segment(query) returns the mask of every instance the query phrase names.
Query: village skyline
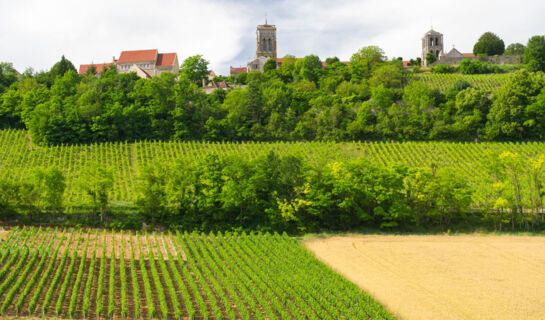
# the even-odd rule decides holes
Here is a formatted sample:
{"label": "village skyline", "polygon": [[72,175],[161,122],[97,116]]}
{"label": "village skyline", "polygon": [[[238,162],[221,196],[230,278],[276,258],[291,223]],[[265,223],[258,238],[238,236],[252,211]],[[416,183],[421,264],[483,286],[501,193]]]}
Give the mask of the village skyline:
{"label": "village skyline", "polygon": [[[38,1],[2,2],[0,13],[0,41],[11,44],[0,50],[0,60],[13,62],[15,68],[21,72],[30,66],[36,71],[49,69],[63,54],[75,64],[108,62],[123,50],[159,49],[165,52],[177,52],[180,61],[195,54],[202,54],[210,63],[210,68],[221,74],[229,74],[229,66],[243,66],[255,57],[255,26],[267,21],[277,27],[278,57],[290,54],[301,57],[311,54],[317,55],[323,60],[334,55],[345,61],[363,46],[376,45],[382,48],[389,58],[400,57],[406,60],[420,56],[422,35],[432,27],[445,35],[445,51],[449,50],[454,46],[462,52],[471,52],[472,46],[484,32],[491,31],[499,35],[507,44],[526,41],[531,35],[543,33],[545,24],[537,14],[545,9],[545,4],[526,1],[515,7],[508,3],[484,1],[477,4],[467,1],[459,1],[457,6],[420,1],[409,8],[398,1],[384,3],[376,1],[343,1],[332,6],[320,1],[306,1],[295,3],[281,1],[270,4],[263,1],[198,1],[187,0],[179,3],[159,2],[156,8],[139,10],[145,3],[120,1],[112,4],[101,0],[92,6],[72,4],[64,1],[56,1],[53,6],[46,6]],[[510,20],[500,20],[496,16],[509,16]],[[21,21],[14,18],[23,15],[27,18]]]}

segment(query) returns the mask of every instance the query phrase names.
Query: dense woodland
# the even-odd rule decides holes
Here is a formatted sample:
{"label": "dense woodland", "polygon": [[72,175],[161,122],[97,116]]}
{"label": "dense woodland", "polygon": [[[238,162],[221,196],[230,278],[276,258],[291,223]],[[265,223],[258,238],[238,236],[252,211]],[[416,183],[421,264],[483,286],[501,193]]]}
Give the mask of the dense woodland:
{"label": "dense woodland", "polygon": [[[243,141],[306,140],[350,141],[355,140],[450,140],[459,141],[540,140],[545,137],[545,77],[544,73],[545,41],[540,36],[529,40],[524,55],[526,65],[514,73],[507,84],[493,93],[475,88],[463,81],[457,82],[447,92],[442,93],[416,81],[408,81],[407,73],[420,71],[418,66],[409,72],[399,59],[388,61],[379,47],[365,47],[353,55],[348,65],[330,57],[324,68],[318,56],[311,55],[299,60],[287,55],[279,68],[274,60],[267,61],[264,72],[251,72],[228,80],[246,87],[226,92],[220,89],[207,96],[201,88],[202,80],[208,73],[206,61],[201,56],[189,57],[182,66],[180,76],[165,73],[150,80],[140,79],[134,74],[117,74],[114,67],[97,77],[92,72],[85,76],[78,75],[70,61],[64,58],[48,72],[25,72],[19,79],[9,72],[10,64],[3,64],[0,104],[0,128],[28,128],[36,144],[64,144],[112,141],[165,140]],[[480,62],[468,62],[459,67],[470,73],[489,72]]]}

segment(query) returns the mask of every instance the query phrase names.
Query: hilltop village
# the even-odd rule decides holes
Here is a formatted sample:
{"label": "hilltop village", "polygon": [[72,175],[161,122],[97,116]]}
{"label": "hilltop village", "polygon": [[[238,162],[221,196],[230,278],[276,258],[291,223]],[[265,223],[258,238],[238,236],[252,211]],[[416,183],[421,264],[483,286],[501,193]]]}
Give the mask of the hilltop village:
{"label": "hilltop village", "polygon": [[[149,50],[136,50],[122,51],[118,59],[114,57],[111,62],[96,64],[81,64],[78,73],[83,75],[89,72],[100,74],[105,67],[115,67],[119,73],[135,72],[139,77],[149,79],[166,71],[174,73],[179,73],[179,63],[177,53],[159,53],[157,49]],[[455,48],[445,52],[443,34],[432,29],[425,33],[422,39],[422,55],[416,59],[402,61],[405,68],[415,66],[430,67],[440,64],[455,66],[460,64],[462,60],[468,59],[473,60],[478,59],[474,53],[462,53]],[[283,59],[277,56],[277,37],[276,26],[266,23],[256,27],[256,52],[254,60],[248,62],[246,66],[235,67],[231,66],[229,75],[235,77],[240,74],[258,70],[263,72],[266,62],[271,59],[275,60],[277,68],[281,66]],[[208,78],[203,80],[203,88],[208,94],[217,88],[226,89],[233,88],[228,82],[224,81],[217,82],[212,80],[218,76],[214,71],[210,71]],[[500,65],[521,63],[521,57],[517,55],[495,55],[480,58],[482,60]],[[349,65],[348,60],[342,63]],[[431,63],[429,54],[433,56]],[[326,67],[326,61],[321,63]]]}

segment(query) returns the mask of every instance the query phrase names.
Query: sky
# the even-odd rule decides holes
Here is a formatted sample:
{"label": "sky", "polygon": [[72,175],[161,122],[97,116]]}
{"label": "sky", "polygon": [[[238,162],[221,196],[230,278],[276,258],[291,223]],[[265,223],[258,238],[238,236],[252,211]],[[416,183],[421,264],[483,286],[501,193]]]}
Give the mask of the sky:
{"label": "sky", "polygon": [[202,54],[217,74],[229,74],[229,66],[243,66],[255,57],[256,43],[255,27],[266,21],[277,26],[277,49],[279,58],[289,53],[299,57],[314,53],[324,60],[335,55],[342,60],[349,60],[352,54],[364,46],[375,45],[383,49],[388,57],[402,57],[407,60],[421,56],[421,37],[431,28],[444,34],[445,49],[447,53],[454,45],[461,52],[471,52],[474,44],[484,32],[491,31],[500,36],[507,45],[514,42],[526,43],[531,36],[545,34],[545,1],[463,0],[453,1],[419,0],[408,1],[396,0],[200,0],[98,0],[91,1],[70,0],[0,0],[0,62],[11,62],[20,73],[30,66],[36,71],[50,69],[64,54],[77,68],[81,64],[110,62],[124,50],[157,49],[162,53],[177,52],[180,63],[189,56]]}

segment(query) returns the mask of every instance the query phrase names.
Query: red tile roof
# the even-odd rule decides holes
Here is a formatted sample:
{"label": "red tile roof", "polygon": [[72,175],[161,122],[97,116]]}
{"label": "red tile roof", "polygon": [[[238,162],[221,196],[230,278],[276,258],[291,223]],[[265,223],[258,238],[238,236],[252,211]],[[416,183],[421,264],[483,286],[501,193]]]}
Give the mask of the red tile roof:
{"label": "red tile roof", "polygon": [[172,66],[174,65],[177,54],[175,53],[160,53],[159,55],[158,53],[157,59],[156,66],[160,67],[163,66]]}
{"label": "red tile roof", "polygon": [[476,56],[472,53],[463,53],[463,56],[467,58],[472,58]]}
{"label": "red tile roof", "polygon": [[103,67],[112,65],[112,63],[104,63],[100,64],[86,64],[80,65],[79,70],[79,74],[83,74],[82,75],[86,74],[88,69],[93,65],[94,65],[96,69],[96,73],[102,73],[103,71]]}
{"label": "red tile roof", "polygon": [[157,58],[158,54],[158,50],[157,49],[153,49],[151,50],[142,50],[126,51],[122,51],[117,63],[128,63],[132,62],[151,61],[155,61]]}
{"label": "red tile roof", "polygon": [[230,74],[233,75],[237,75],[241,73],[246,73],[248,72],[247,67],[234,67],[236,68],[230,67]]}

